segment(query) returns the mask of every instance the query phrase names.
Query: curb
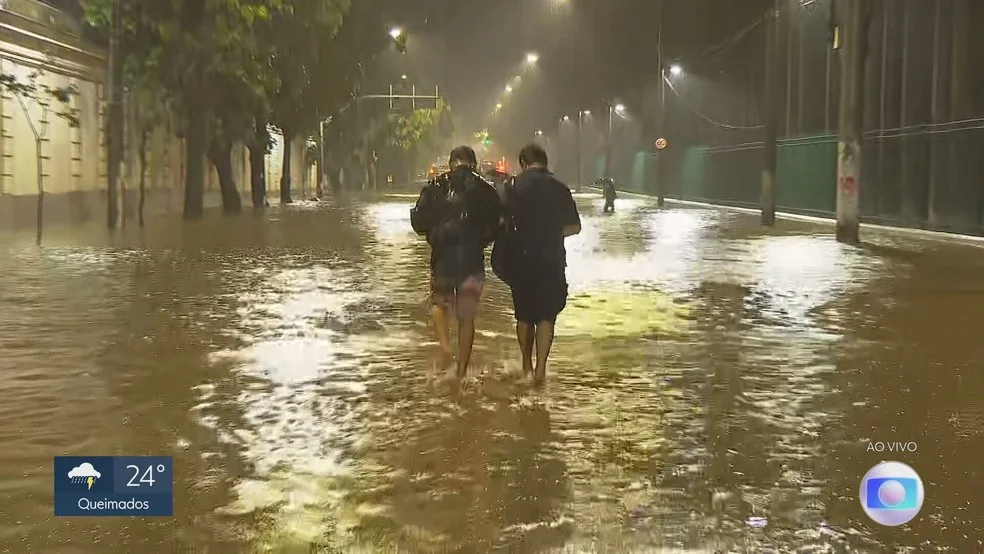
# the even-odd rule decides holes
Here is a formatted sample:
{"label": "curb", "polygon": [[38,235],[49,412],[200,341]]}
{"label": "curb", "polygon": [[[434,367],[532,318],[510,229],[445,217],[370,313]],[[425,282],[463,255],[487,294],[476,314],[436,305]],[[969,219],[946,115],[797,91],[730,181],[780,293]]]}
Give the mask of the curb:
{"label": "curb", "polygon": [[[940,241],[961,242],[973,246],[984,247],[984,237],[979,236],[922,229],[874,224],[861,222],[861,228],[867,229],[894,232],[927,238]],[[760,211],[754,209],[693,201],[682,200],[668,197],[663,197],[666,203],[717,209],[757,215]],[[832,226],[836,225],[836,219],[776,211],[776,217],[780,219],[816,223]],[[619,195],[648,199],[656,198],[650,195],[619,190]],[[601,193],[601,189],[594,187],[585,187],[582,189]]]}

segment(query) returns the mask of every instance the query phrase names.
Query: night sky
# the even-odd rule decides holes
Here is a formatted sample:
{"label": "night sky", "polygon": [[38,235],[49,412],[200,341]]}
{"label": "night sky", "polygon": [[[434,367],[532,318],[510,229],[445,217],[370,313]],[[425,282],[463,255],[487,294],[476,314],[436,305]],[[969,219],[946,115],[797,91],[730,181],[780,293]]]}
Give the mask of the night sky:
{"label": "night sky", "polygon": [[[763,16],[768,0],[723,1],[719,0],[505,0],[474,1],[417,0],[406,24],[410,32],[409,53],[399,62],[403,71],[429,83],[438,82],[456,114],[462,137],[489,125],[495,139],[513,146],[526,141],[533,129],[555,127],[559,117],[583,108],[601,111],[611,102],[623,102],[630,109],[640,109],[644,87],[658,80],[657,38],[661,15],[664,21],[663,44],[665,59],[685,61],[691,73],[709,72],[720,73],[724,63],[730,78],[743,80],[762,66],[760,30],[741,39],[741,44],[727,44],[734,35]],[[724,60],[713,57],[722,41],[735,54]],[[515,74],[524,79],[511,94],[504,95],[505,86]],[[523,66],[527,51],[540,55],[535,69]],[[489,118],[496,103],[501,100],[504,106],[497,118]]]}
{"label": "night sky", "polygon": [[[395,82],[404,74],[424,90],[438,84],[455,114],[458,137],[466,137],[489,125],[497,141],[513,146],[526,141],[533,129],[554,127],[561,116],[582,109],[604,110],[609,103],[620,102],[639,112],[646,86],[658,81],[657,31],[663,19],[663,50],[667,61],[682,60],[691,74],[714,73],[717,80],[748,80],[761,69],[761,29],[731,45],[729,39],[762,16],[770,0],[352,0],[371,2],[383,7],[394,25],[402,26],[408,33],[408,54],[401,56],[391,53],[381,59],[376,70],[384,83],[388,73]],[[80,0],[46,0],[53,5],[78,13]],[[506,99],[504,88],[516,74],[524,79]],[[535,68],[524,67],[525,55],[532,50],[540,56]],[[500,99],[505,105],[495,121],[489,116]],[[714,48],[723,45],[732,53],[727,59],[717,55]]]}

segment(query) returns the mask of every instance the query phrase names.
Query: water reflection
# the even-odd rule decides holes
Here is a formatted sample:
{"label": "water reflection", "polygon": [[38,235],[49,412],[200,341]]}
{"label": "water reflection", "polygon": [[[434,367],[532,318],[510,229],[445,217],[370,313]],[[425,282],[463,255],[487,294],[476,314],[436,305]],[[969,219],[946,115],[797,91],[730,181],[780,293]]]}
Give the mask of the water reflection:
{"label": "water reflection", "polygon": [[[579,195],[586,231],[569,242],[572,299],[560,322],[548,387],[534,392],[518,376],[508,293],[491,275],[475,353],[475,375],[460,388],[442,378],[427,321],[427,248],[407,224],[411,197],[350,198],[188,224],[163,219],[108,239],[100,231],[50,232],[44,249],[13,236],[0,253],[0,440],[1,550],[78,552],[183,551],[658,552],[662,551],[791,552],[978,551],[975,442],[982,434],[982,345],[976,336],[984,257],[973,248],[874,234],[871,248],[845,248],[807,224],[793,223],[764,232],[752,217],[701,209],[657,210],[645,199],[620,200],[616,215],[601,215],[597,196]],[[54,519],[51,515],[50,457],[62,453],[174,454],[179,469],[176,517],[167,521]],[[862,515],[855,496],[859,479],[876,460],[864,451],[866,440],[915,440],[921,449],[908,460],[925,477],[929,499],[921,517],[900,531],[873,527]]]}

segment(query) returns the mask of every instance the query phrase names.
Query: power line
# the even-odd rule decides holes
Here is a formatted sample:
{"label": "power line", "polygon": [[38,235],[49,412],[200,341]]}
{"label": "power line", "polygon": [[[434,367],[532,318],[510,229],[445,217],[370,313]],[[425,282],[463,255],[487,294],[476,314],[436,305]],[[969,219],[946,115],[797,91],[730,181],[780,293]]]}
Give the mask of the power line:
{"label": "power line", "polygon": [[665,82],[676,97],[679,98],[686,108],[694,114],[705,121],[713,125],[727,129],[738,130],[751,130],[764,128],[764,125],[747,126],[730,124],[721,122],[709,117],[695,109],[676,89],[671,81],[664,74],[663,78]]}

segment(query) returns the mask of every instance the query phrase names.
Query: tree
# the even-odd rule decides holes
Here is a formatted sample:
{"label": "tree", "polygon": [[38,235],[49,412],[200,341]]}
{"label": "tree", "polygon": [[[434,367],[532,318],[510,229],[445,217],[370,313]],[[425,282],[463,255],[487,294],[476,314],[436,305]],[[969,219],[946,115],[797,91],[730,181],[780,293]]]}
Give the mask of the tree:
{"label": "tree", "polygon": [[146,191],[148,142],[154,131],[158,126],[165,122],[168,115],[162,96],[158,91],[149,86],[139,85],[130,89],[130,100],[134,105],[134,124],[138,138],[139,178],[138,221],[142,228],[145,222]]}
{"label": "tree", "polygon": [[148,142],[155,129],[166,123],[171,115],[168,98],[165,92],[155,79],[155,73],[142,71],[132,63],[124,65],[123,71],[125,88],[129,91],[129,101],[132,105],[133,123],[138,139],[139,179],[138,220],[140,227],[144,226],[145,216]]}
{"label": "tree", "polygon": [[373,84],[367,82],[380,55],[392,48],[399,53],[405,54],[408,48],[407,34],[403,33],[394,38],[390,33],[395,21],[406,21],[407,12],[419,12],[423,7],[424,0],[412,4],[399,0],[358,0],[352,4],[343,24],[334,40],[332,74],[337,76],[337,88],[345,92],[344,98],[323,116],[331,123],[325,128],[330,136],[334,152],[327,152],[328,148],[322,148],[322,162],[331,174],[337,175],[338,167],[329,167],[331,162],[341,165],[348,165],[356,151],[364,159],[373,138],[391,125],[386,110],[374,110],[368,101],[359,100]]}
{"label": "tree", "polygon": [[[138,68],[158,86],[178,122],[185,141],[186,160],[184,216],[188,218],[201,217],[204,207],[205,161],[210,148],[209,130],[219,106],[223,106],[228,94],[236,92],[235,86],[254,81],[257,77],[252,70],[259,66],[257,44],[252,30],[285,6],[287,0],[85,0],[87,20],[94,27],[104,32],[108,30],[114,4],[119,1],[123,22],[124,59],[127,66]],[[225,138],[228,134],[224,126],[216,135]],[[218,119],[228,124],[229,119],[222,115]]]}
{"label": "tree", "polygon": [[77,127],[79,123],[78,112],[71,104],[72,97],[78,94],[77,88],[73,85],[55,88],[43,82],[44,71],[37,69],[29,74],[26,79],[20,80],[14,75],[0,72],[0,88],[4,89],[15,97],[32,132],[35,144],[37,189],[38,193],[37,203],[36,238],[38,246],[42,243],[44,210],[43,153],[43,145],[49,130],[49,116],[52,112],[52,105],[56,105],[55,115],[67,121],[71,127]]}
{"label": "tree", "polygon": [[[254,143],[257,114],[265,112],[267,106],[264,87],[265,69],[263,62],[254,57],[250,64],[243,66],[236,71],[216,74],[211,79],[211,85],[227,92],[222,102],[216,105],[209,130],[209,140],[208,157],[215,167],[218,176],[225,212],[237,212],[241,210],[241,202],[232,165],[232,148],[236,142],[242,140],[248,144]],[[254,208],[262,208],[265,200],[265,187],[258,191],[256,186],[263,187],[263,182],[251,183]],[[264,172],[265,161],[261,158],[259,169]],[[268,147],[264,145],[260,155],[264,157]]]}
{"label": "tree", "polygon": [[419,155],[422,151],[430,155],[438,145],[438,140],[449,138],[453,132],[450,109],[444,101],[438,100],[436,109],[417,109],[405,114],[390,114],[389,119],[389,127],[387,131],[387,143],[401,149],[407,156],[409,162],[408,169],[412,173],[418,160]]}
{"label": "tree", "polygon": [[339,58],[332,52],[340,45],[335,39],[350,5],[350,0],[290,0],[269,20],[269,28],[261,35],[269,42],[265,45],[275,79],[270,83],[276,88],[270,91],[270,124],[279,129],[283,137],[283,167],[280,188],[280,197],[283,204],[292,203],[291,191],[292,181],[291,152],[294,138],[300,136],[307,137],[314,133],[321,120],[342,102],[347,92],[347,81],[343,79],[332,80],[333,70],[338,69]]}

